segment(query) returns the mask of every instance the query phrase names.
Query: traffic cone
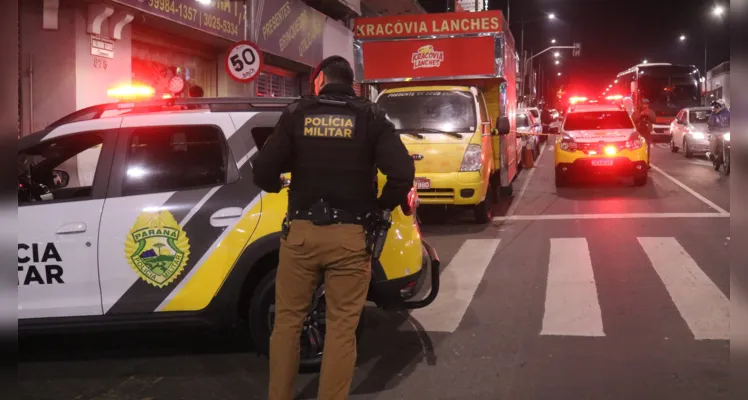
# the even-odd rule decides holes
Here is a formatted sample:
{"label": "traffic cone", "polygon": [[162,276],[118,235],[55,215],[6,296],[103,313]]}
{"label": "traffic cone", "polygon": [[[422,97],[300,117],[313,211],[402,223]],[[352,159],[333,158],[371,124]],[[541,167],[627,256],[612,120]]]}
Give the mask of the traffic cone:
{"label": "traffic cone", "polygon": [[527,146],[523,148],[522,157],[523,164],[523,168],[533,168],[534,166],[533,156],[533,152],[531,148],[530,150]]}

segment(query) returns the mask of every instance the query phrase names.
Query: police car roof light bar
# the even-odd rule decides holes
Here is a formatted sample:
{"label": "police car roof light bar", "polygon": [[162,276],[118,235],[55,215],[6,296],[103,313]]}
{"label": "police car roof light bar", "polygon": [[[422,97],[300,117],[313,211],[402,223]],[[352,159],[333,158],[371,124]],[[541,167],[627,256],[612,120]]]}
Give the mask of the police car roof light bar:
{"label": "police car roof light bar", "polygon": [[206,108],[213,112],[224,111],[250,111],[258,109],[282,109],[299,98],[293,97],[223,97],[221,98],[171,98],[140,101],[133,101],[106,103],[87,107],[67,115],[50,124],[47,128],[52,128],[71,123],[99,119],[106,111],[117,110],[144,110],[151,112],[166,111],[170,108],[181,106],[187,109],[194,108]]}

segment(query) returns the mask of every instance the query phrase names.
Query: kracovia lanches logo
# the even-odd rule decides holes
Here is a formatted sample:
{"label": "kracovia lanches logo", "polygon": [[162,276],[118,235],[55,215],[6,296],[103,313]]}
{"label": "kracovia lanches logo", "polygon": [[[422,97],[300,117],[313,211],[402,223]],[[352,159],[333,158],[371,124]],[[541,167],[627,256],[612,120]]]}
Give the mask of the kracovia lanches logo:
{"label": "kracovia lanches logo", "polygon": [[149,212],[141,214],[127,237],[125,244],[125,252],[129,264],[143,280],[154,286],[162,288],[173,282],[182,272],[188,260],[190,247],[188,238],[170,212],[164,210],[159,212]]}
{"label": "kracovia lanches logo", "polygon": [[417,52],[412,55],[412,61],[414,69],[423,68],[428,68],[439,67],[444,59],[444,51],[435,51],[433,45],[426,45],[419,48]]}

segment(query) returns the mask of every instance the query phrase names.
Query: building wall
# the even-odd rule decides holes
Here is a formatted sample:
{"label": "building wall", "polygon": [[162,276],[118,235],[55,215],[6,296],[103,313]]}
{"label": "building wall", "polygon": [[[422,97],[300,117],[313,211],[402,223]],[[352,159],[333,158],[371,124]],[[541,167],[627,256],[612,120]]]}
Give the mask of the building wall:
{"label": "building wall", "polygon": [[[75,49],[76,17],[75,10],[59,8],[59,30],[42,30],[42,1],[22,1],[21,6],[21,77],[20,81],[22,113],[21,130],[23,134],[39,130],[63,116],[75,111],[76,97],[76,58]],[[30,111],[33,101],[33,113]]]}
{"label": "building wall", "polygon": [[[75,106],[76,110],[99,104],[110,102],[114,100],[107,96],[107,89],[123,83],[129,83],[131,79],[131,63],[132,57],[131,34],[131,24],[126,25],[122,33],[122,40],[114,40],[114,58],[95,57],[91,53],[91,41],[92,35],[87,34],[87,10],[84,8],[74,9],[75,17],[75,32],[74,36],[75,46],[75,91],[76,97]],[[105,20],[102,27],[102,32],[109,32],[109,20]]]}

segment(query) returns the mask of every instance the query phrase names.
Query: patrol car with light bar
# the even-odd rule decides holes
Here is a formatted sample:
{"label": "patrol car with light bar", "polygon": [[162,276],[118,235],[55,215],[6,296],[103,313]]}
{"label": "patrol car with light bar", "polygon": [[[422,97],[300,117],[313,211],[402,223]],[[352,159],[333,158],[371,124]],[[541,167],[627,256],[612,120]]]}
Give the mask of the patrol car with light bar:
{"label": "patrol car with light bar", "polygon": [[648,178],[648,147],[646,141],[636,130],[635,126],[628,113],[620,105],[584,102],[580,101],[570,106],[557,137],[555,145],[555,186],[565,186],[576,177],[595,175],[632,176],[635,186],[644,186]]}
{"label": "patrol car with light bar", "polygon": [[[115,329],[140,328],[148,324],[226,326],[247,325],[257,349],[267,354],[273,318],[275,277],[282,223],[287,207],[287,187],[279,193],[265,193],[253,184],[251,161],[272,132],[284,108],[295,99],[275,98],[207,98],[150,100],[154,92],[140,87],[111,91],[125,96],[125,101],[88,107],[66,116],[44,130],[21,138],[18,143],[18,312],[20,332],[56,331],[95,327]],[[418,201],[414,187],[408,198],[408,207],[397,207],[392,214],[392,223],[380,259],[373,261],[369,300],[384,309],[411,309],[429,306],[439,291],[439,260],[434,250],[422,239],[414,214]],[[303,368],[320,365],[325,333],[324,284],[319,289],[301,338]],[[381,173],[378,179],[381,191],[385,178]]]}

